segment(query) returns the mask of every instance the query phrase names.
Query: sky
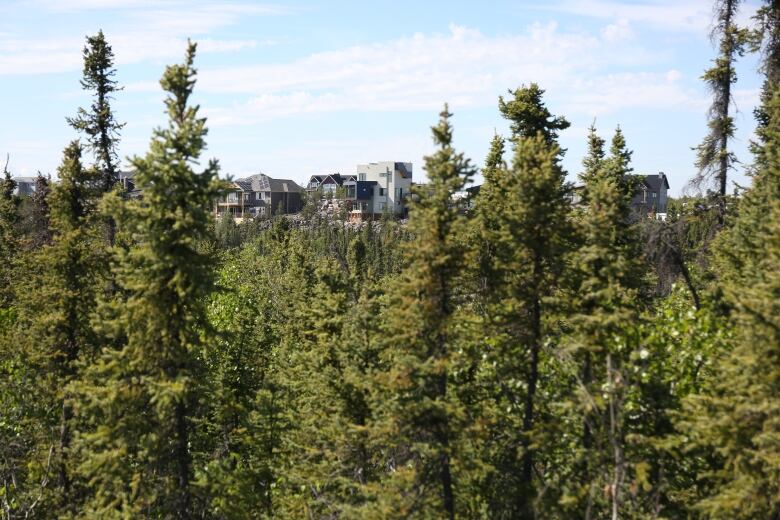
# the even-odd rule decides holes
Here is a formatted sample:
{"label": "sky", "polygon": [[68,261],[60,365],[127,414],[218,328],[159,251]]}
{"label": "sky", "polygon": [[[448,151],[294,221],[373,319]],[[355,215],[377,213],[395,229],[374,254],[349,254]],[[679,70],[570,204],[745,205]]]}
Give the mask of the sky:
{"label": "sky", "polygon": [[[158,82],[166,65],[182,61],[188,37],[198,42],[196,101],[209,122],[208,149],[203,156],[220,160],[222,176],[235,178],[260,172],[305,183],[313,173],[355,173],[356,164],[384,160],[413,162],[415,180],[424,182],[423,157],[434,150],[430,131],[446,101],[454,115],[455,146],[481,166],[494,133],[507,135],[510,128],[497,110],[498,97],[524,84],[539,83],[551,113],[565,116],[572,124],[559,138],[566,153],[563,164],[573,182],[581,169],[588,127],[593,123],[607,140],[619,124],[625,134],[636,174],[666,173],[674,195],[684,194],[689,179],[695,174],[693,148],[704,138],[710,97],[700,78],[716,54],[709,36],[713,8],[708,0],[489,0],[295,1],[271,3],[243,0],[0,0],[0,154],[10,156],[9,170],[17,176],[55,173],[65,146],[78,136],[65,121],[91,102],[79,83],[85,37],[102,29],[116,56],[117,79],[124,88],[112,102],[118,119],[125,123],[119,152],[122,159],[146,153],[153,128],[165,124],[163,94]],[[737,131],[734,148],[739,160],[749,164],[748,147],[755,125],[752,114],[761,83],[755,54],[739,59],[734,97]],[[756,8],[756,0],[743,5],[739,20],[747,24]],[[740,165],[731,178],[742,186],[749,183]]]}

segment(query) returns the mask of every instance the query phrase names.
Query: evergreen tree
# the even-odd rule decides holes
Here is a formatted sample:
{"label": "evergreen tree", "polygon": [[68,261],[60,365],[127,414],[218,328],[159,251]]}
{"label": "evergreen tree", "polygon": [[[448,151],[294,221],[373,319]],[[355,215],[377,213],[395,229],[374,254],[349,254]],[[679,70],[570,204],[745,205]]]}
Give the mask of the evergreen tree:
{"label": "evergreen tree", "polygon": [[[118,181],[119,169],[119,160],[116,152],[119,141],[119,132],[125,124],[117,122],[111,104],[114,93],[120,90],[115,79],[114,54],[101,29],[96,35],[87,37],[83,53],[84,66],[81,84],[83,89],[91,91],[94,99],[89,110],[79,108],[76,118],[67,118],[69,124],[76,130],[85,134],[89,148],[93,151],[96,161],[95,165],[101,173],[98,186],[102,193],[107,193],[113,189]],[[113,246],[115,238],[115,223],[109,215],[106,220],[106,239],[108,246]]]}
{"label": "evergreen tree", "polygon": [[485,180],[476,201],[478,292],[478,302],[485,334],[491,346],[485,354],[486,366],[496,367],[482,375],[481,384],[493,389],[491,397],[495,423],[491,429],[493,451],[487,456],[494,468],[485,484],[491,516],[498,518],[534,518],[536,491],[534,471],[539,440],[535,427],[545,405],[539,403],[538,394],[546,354],[544,344],[552,345],[555,334],[552,305],[558,279],[562,273],[564,256],[570,237],[566,177],[559,164],[561,151],[555,142],[558,130],[569,126],[563,117],[553,117],[542,101],[542,92],[536,85],[515,90],[515,100],[508,102],[500,100],[501,113],[512,121],[515,155],[510,168],[503,163],[503,139],[495,137],[485,167]]}
{"label": "evergreen tree", "polygon": [[4,177],[0,182],[0,308],[7,309],[13,301],[12,274],[12,269],[18,248],[18,239],[16,231],[18,200],[14,193],[17,185],[7,170],[7,161],[3,171]]}
{"label": "evergreen tree", "polygon": [[457,505],[468,500],[468,496],[457,497],[457,469],[465,464],[460,458],[459,437],[463,431],[463,412],[452,381],[458,363],[456,327],[452,317],[455,312],[455,284],[463,267],[463,245],[457,238],[464,221],[451,203],[451,196],[462,189],[472,174],[470,162],[452,148],[451,115],[445,106],[438,125],[432,128],[434,141],[438,146],[437,152],[424,159],[429,183],[411,208],[409,228],[415,238],[406,251],[406,267],[392,295],[388,311],[387,337],[393,338],[387,350],[389,368],[379,377],[383,390],[379,405],[378,434],[384,439],[390,473],[385,478],[378,500],[384,515],[455,518]]}
{"label": "evergreen tree", "polygon": [[31,197],[32,208],[31,215],[31,227],[33,243],[35,247],[39,247],[51,241],[50,220],[49,198],[51,190],[51,182],[50,178],[45,177],[39,173],[36,178],[35,189]]}
{"label": "evergreen tree", "polygon": [[569,238],[568,202],[565,175],[558,162],[560,152],[557,146],[548,144],[541,133],[533,138],[522,138],[516,144],[513,166],[506,171],[500,188],[504,198],[491,238],[494,287],[486,302],[486,334],[494,338],[495,347],[489,352],[487,362],[495,367],[494,380],[486,383],[495,388],[496,409],[503,411],[495,428],[497,450],[494,475],[488,482],[491,494],[491,515],[497,518],[533,518],[535,497],[534,468],[539,442],[535,431],[540,410],[538,391],[545,354],[544,346],[553,344],[555,335],[554,304],[552,297],[563,268],[563,261]]}
{"label": "evergreen tree", "polygon": [[694,186],[706,185],[711,179],[715,180],[720,218],[724,218],[728,173],[736,159],[729,146],[729,141],[733,139],[735,131],[734,118],[730,115],[732,98],[732,86],[736,81],[736,74],[734,64],[738,56],[742,56],[747,40],[747,32],[737,27],[735,21],[739,0],[717,0],[715,10],[716,22],[711,34],[712,40],[719,39],[719,55],[716,59],[713,67],[706,71],[703,78],[713,94],[713,100],[709,114],[709,132],[697,149],[697,159],[695,165],[700,173],[691,181]]}
{"label": "evergreen tree", "polygon": [[477,293],[484,296],[494,294],[497,284],[501,283],[494,270],[493,263],[493,244],[497,239],[496,234],[502,211],[496,210],[504,206],[506,167],[503,157],[505,152],[505,143],[504,138],[496,134],[492,140],[490,149],[482,172],[484,180],[475,199],[475,215],[474,222],[473,253],[476,259],[471,261],[477,263]]}
{"label": "evergreen tree", "polygon": [[29,260],[37,273],[19,284],[25,289],[19,297],[23,303],[18,325],[20,340],[38,374],[40,404],[49,410],[46,419],[49,431],[58,431],[57,439],[42,439],[43,444],[56,446],[53,466],[56,470],[56,499],[47,506],[61,508],[59,512],[73,511],[78,502],[78,494],[73,488],[73,477],[70,461],[72,422],[72,400],[67,389],[69,384],[76,379],[79,359],[94,353],[95,337],[90,321],[95,305],[95,282],[100,256],[95,254],[94,228],[90,221],[95,209],[94,172],[83,168],[81,161],[81,147],[78,142],[72,142],[64,151],[62,166],[58,169],[59,182],[54,188],[50,197],[51,227],[54,234],[52,243],[33,253]]}
{"label": "evergreen tree", "polygon": [[560,501],[564,508],[584,518],[619,518],[622,514],[629,464],[625,451],[626,427],[625,404],[631,384],[631,355],[637,349],[636,336],[632,328],[636,326],[641,305],[642,272],[640,268],[636,230],[632,222],[630,203],[634,190],[629,174],[631,152],[627,150],[622,132],[618,129],[613,138],[609,157],[604,159],[603,142],[592,128],[589,140],[589,154],[584,162],[585,170],[582,175],[587,206],[579,220],[579,240],[583,243],[573,257],[576,284],[574,306],[570,322],[573,330],[569,338],[575,362],[571,369],[576,382],[573,397],[577,412],[573,419],[565,419],[572,426],[580,424],[576,431],[580,440],[572,466],[572,471],[561,484],[564,491]]}
{"label": "evergreen tree", "polygon": [[525,137],[535,137],[537,133],[541,133],[548,144],[557,142],[558,132],[569,127],[570,123],[563,116],[553,116],[542,101],[544,91],[535,83],[531,83],[528,87],[522,86],[513,91],[509,89],[509,94],[514,97],[505,102],[503,96],[499,96],[499,109],[503,117],[509,120],[513,138],[517,139]]}
{"label": "evergreen tree", "polygon": [[195,43],[189,43],[184,64],[167,67],[160,84],[168,94],[165,102],[169,118],[169,126],[155,130],[147,156],[132,159],[138,185],[144,190],[143,201],[127,201],[119,223],[131,232],[137,242],[122,256],[117,279],[127,301],[119,302],[115,322],[109,326],[127,337],[121,348],[106,348],[76,387],[81,401],[80,416],[92,427],[80,434],[81,472],[90,483],[91,496],[82,513],[86,516],[116,517],[141,516],[191,518],[195,511],[191,446],[193,421],[198,401],[199,350],[204,347],[205,299],[212,290],[212,258],[199,248],[199,240],[211,238],[210,209],[221,188],[216,178],[219,165],[213,159],[200,174],[193,170],[204,148],[207,131],[204,118],[198,117],[198,107],[189,104],[195,81]]}
{"label": "evergreen tree", "polygon": [[736,338],[733,350],[723,351],[716,361],[711,390],[692,397],[678,425],[679,431],[689,439],[689,446],[712,452],[718,457],[708,473],[709,495],[697,505],[709,518],[780,518],[780,456],[780,425],[777,418],[780,411],[780,359],[777,354],[780,341],[777,303],[780,292],[780,148],[780,94],[776,93],[766,107],[768,118],[764,138],[763,159],[753,179],[753,184],[739,204],[739,214],[733,226],[717,240],[717,263],[727,300],[732,306]]}
{"label": "evergreen tree", "polygon": [[762,52],[760,70],[764,76],[764,80],[761,92],[761,105],[755,109],[755,115],[758,123],[757,134],[759,138],[759,145],[764,139],[764,130],[769,126],[769,113],[768,106],[772,99],[780,78],[780,4],[774,0],[765,0],[764,5],[760,7],[754,17],[757,27],[752,36],[754,48]]}

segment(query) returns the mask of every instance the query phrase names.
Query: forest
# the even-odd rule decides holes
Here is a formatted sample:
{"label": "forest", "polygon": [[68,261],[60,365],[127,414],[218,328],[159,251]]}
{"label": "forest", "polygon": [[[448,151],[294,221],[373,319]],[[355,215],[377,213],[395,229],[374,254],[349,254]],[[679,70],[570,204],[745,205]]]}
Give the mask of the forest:
{"label": "forest", "polygon": [[[0,518],[235,519],[243,518],[740,519],[780,519],[780,88],[780,1],[761,2],[749,28],[736,25],[737,0],[716,0],[713,35],[718,54],[703,77],[712,94],[707,138],[697,147],[697,194],[671,199],[665,221],[636,215],[629,204],[635,191],[631,149],[619,127],[606,138],[591,126],[581,172],[564,172],[558,137],[571,123],[548,108],[540,85],[521,85],[496,101],[512,133],[494,136],[488,156],[477,164],[453,147],[453,122],[446,104],[431,130],[435,148],[422,165],[428,181],[410,202],[409,222],[387,218],[353,227],[308,209],[302,221],[279,216],[235,224],[231,218],[214,221],[212,203],[226,188],[217,159],[205,160],[207,123],[190,97],[197,86],[196,43],[189,43],[183,62],[167,67],[161,80],[168,123],[153,131],[146,154],[128,159],[143,196],[129,198],[118,183],[122,123],[116,119],[111,103],[122,94],[111,46],[101,31],[85,40],[82,86],[94,101],[67,120],[79,137],[65,147],[55,180],[39,175],[33,196],[20,198],[6,163],[0,194]],[[735,60],[747,53],[760,53],[763,85],[749,161],[750,185],[729,193],[729,177],[737,166],[731,147],[735,127],[731,97]],[[485,180],[470,212],[451,204],[479,171]],[[582,184],[581,203],[573,204],[570,175]]]}

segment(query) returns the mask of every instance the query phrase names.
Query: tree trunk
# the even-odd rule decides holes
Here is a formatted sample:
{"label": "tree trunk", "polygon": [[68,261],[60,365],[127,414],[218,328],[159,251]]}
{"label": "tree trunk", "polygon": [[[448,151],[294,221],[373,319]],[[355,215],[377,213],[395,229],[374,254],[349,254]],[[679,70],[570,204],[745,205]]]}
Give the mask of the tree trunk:
{"label": "tree trunk", "polygon": [[617,386],[622,383],[619,381],[613,366],[611,354],[607,354],[607,374],[610,387],[609,398],[609,420],[610,442],[612,446],[614,470],[612,485],[611,483],[612,520],[618,520],[620,508],[620,495],[622,484],[624,477],[624,457],[621,434],[620,421],[620,415],[621,399],[617,395]]}
{"label": "tree trunk", "polygon": [[176,509],[176,517],[182,520],[189,520],[191,516],[190,473],[190,467],[191,463],[189,449],[189,430],[187,422],[185,403],[179,403],[176,407],[175,417],[176,427],[176,445],[174,446],[177,469],[177,477],[178,493]]}
{"label": "tree trunk", "polygon": [[[724,38],[726,47],[724,51],[726,60],[725,65],[726,69],[722,86],[723,92],[723,102],[719,116],[724,123],[728,118],[731,96],[731,88],[733,65],[733,58],[735,47],[732,33],[734,29],[732,17],[735,0],[726,0],[724,27]],[[719,147],[719,161],[718,178],[719,186],[718,209],[718,224],[723,225],[725,218],[725,199],[727,187],[727,180],[729,165],[728,143],[729,135],[725,130],[721,133]]]}

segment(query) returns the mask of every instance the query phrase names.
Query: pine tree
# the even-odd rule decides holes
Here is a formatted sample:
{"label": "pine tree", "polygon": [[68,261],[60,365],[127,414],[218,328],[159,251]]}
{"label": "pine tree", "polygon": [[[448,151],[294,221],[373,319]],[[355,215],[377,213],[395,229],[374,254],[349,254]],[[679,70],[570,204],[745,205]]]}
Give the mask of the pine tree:
{"label": "pine tree", "polygon": [[776,92],[766,106],[768,118],[764,136],[763,158],[753,179],[753,184],[739,203],[739,213],[733,227],[724,232],[716,242],[716,260],[726,298],[733,308],[732,322],[736,330],[733,350],[722,352],[716,361],[711,391],[691,397],[678,426],[679,431],[689,440],[689,446],[714,453],[717,457],[706,475],[710,494],[697,505],[707,517],[725,519],[780,518],[780,456],[780,422],[780,359],[777,354],[780,343],[778,297],[780,293],[780,147],[780,94]]}
{"label": "pine tree", "polygon": [[[119,132],[125,124],[116,121],[111,103],[114,93],[120,90],[115,79],[114,54],[101,29],[96,35],[87,37],[83,53],[83,77],[81,81],[82,88],[93,92],[93,102],[89,110],[79,108],[76,118],[67,118],[68,123],[76,130],[85,134],[89,148],[93,151],[96,161],[95,166],[100,171],[99,188],[102,193],[109,193],[118,182],[119,164],[117,149],[119,142]],[[106,240],[109,247],[114,245],[116,229],[113,219],[108,215],[105,226]]]}
{"label": "pine tree", "polygon": [[[605,144],[605,140],[598,135],[594,123],[589,127],[588,140],[588,152],[586,156],[583,160],[584,171],[580,174],[580,179],[585,185],[596,180],[601,172],[606,155],[604,148]],[[583,202],[587,203],[587,199],[583,198]]]}
{"label": "pine tree", "polygon": [[709,114],[709,132],[697,149],[697,159],[695,164],[699,174],[690,182],[695,186],[707,185],[711,179],[715,180],[720,218],[724,219],[728,173],[736,159],[728,143],[733,139],[735,131],[734,118],[730,115],[732,98],[732,86],[736,81],[735,62],[738,56],[742,56],[747,40],[747,32],[737,27],[735,21],[739,0],[718,0],[715,7],[716,21],[711,34],[712,40],[719,39],[719,55],[716,59],[713,67],[707,70],[703,77],[713,95],[713,100]]}
{"label": "pine tree", "polygon": [[429,183],[411,208],[409,228],[415,238],[406,251],[407,266],[397,284],[388,309],[388,328],[386,336],[393,339],[387,350],[389,369],[379,377],[383,388],[378,421],[374,427],[386,443],[387,465],[392,472],[384,478],[378,501],[388,515],[455,518],[459,502],[469,496],[457,497],[456,467],[463,467],[463,461],[459,460],[458,436],[462,429],[462,412],[452,380],[457,361],[456,337],[453,316],[455,309],[455,283],[463,267],[463,244],[457,239],[464,220],[451,203],[451,195],[461,190],[472,174],[470,162],[452,148],[451,115],[445,106],[438,125],[432,128],[434,141],[439,148],[424,160]]}
{"label": "pine tree", "polygon": [[133,234],[136,242],[121,259],[117,280],[127,299],[117,305],[115,322],[109,326],[127,338],[121,348],[104,348],[102,355],[89,369],[76,388],[81,400],[79,414],[92,427],[81,433],[78,440],[82,459],[80,470],[89,481],[92,494],[82,513],[86,516],[116,517],[141,516],[191,518],[195,511],[191,443],[192,424],[198,400],[199,349],[204,348],[205,299],[212,290],[212,258],[199,248],[199,241],[211,238],[210,209],[222,186],[217,180],[218,164],[213,159],[200,174],[193,170],[204,148],[207,131],[204,118],[198,117],[198,107],[189,104],[195,81],[195,43],[189,43],[184,64],[167,67],[160,84],[168,94],[165,103],[169,118],[168,127],[155,130],[147,156],[132,159],[137,181],[144,193],[142,201],[127,201],[119,223]]}

